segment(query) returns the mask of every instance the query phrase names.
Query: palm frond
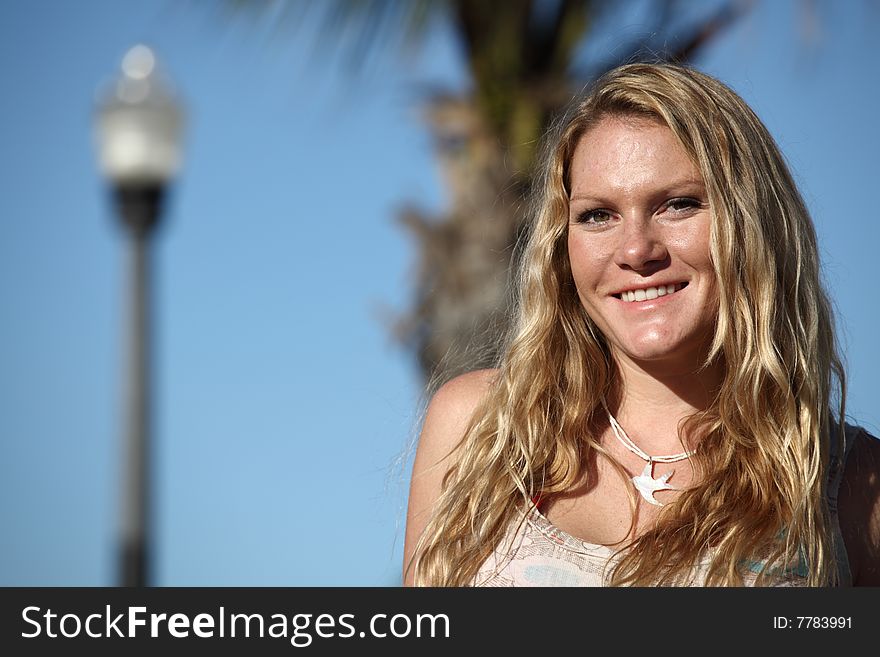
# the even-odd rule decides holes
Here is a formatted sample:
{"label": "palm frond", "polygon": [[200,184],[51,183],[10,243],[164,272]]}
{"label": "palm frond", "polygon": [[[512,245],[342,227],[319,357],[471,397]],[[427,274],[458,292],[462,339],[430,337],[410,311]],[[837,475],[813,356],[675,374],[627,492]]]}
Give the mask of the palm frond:
{"label": "palm frond", "polygon": [[442,15],[448,4],[445,0],[321,0],[226,0],[229,11],[273,22],[276,31],[288,32],[291,37],[301,34],[313,34],[316,41],[315,46],[319,54],[338,59],[349,72],[356,75],[363,72],[367,64],[379,56],[402,50],[414,52],[420,48],[434,20]]}

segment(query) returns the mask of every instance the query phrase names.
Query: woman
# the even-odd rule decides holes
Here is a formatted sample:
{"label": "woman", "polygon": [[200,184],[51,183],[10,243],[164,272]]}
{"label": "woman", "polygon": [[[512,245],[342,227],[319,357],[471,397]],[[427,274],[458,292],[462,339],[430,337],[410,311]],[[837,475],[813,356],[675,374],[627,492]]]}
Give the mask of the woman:
{"label": "woman", "polygon": [[560,123],[545,155],[540,191],[522,261],[513,326],[498,368],[461,375],[438,390],[428,407],[414,465],[407,522],[404,577],[407,585],[880,585],[880,444],[861,429],[844,424],[844,373],[836,351],[831,308],[821,286],[815,233],[807,211],[779,151],[760,120],[734,92],[711,77],[678,65],[631,64],[608,72]]}

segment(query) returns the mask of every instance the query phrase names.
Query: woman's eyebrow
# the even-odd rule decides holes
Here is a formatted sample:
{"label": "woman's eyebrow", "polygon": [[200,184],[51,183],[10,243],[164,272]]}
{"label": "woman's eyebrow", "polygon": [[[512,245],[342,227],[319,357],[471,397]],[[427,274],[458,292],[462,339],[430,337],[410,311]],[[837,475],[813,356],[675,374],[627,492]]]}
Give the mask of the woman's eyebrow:
{"label": "woman's eyebrow", "polygon": [[[696,189],[705,193],[705,184],[701,179],[687,178],[665,183],[648,192],[652,196],[670,194],[683,188]],[[587,200],[595,202],[605,203],[609,195],[587,192],[579,192],[569,196],[569,201],[574,201]]]}

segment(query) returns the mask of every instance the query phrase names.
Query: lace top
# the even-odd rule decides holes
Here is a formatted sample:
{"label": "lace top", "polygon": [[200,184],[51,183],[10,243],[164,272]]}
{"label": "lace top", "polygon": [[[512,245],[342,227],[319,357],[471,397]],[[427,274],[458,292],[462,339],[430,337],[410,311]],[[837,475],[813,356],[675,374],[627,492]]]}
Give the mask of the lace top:
{"label": "lace top", "polygon": [[[580,540],[555,526],[537,510],[532,510],[522,522],[514,522],[500,544],[479,570],[474,581],[474,586],[497,587],[538,587],[549,586],[594,587],[605,586],[612,570],[619,557],[613,548]],[[711,552],[707,552],[690,570],[679,584],[683,586],[704,586],[711,559]],[[804,577],[795,572],[779,579],[778,586],[804,586]],[[752,573],[745,583],[752,585],[758,575]]]}
{"label": "lace top", "polygon": [[[494,551],[478,571],[473,582],[475,586],[498,587],[532,586],[605,586],[609,575],[618,558],[613,548],[583,541],[558,528],[536,509],[532,509],[525,517],[514,521]],[[845,450],[842,458],[837,455],[836,442],[832,435],[828,482],[828,498],[834,545],[837,558],[840,585],[851,586],[851,575],[837,516],[837,493],[843,473],[846,457],[860,428],[847,425]],[[686,586],[703,586],[712,557],[712,552],[708,551],[692,567],[680,584]],[[805,586],[806,572],[788,572],[776,581],[776,586]],[[753,585],[761,568],[761,563],[754,563],[744,584]]]}

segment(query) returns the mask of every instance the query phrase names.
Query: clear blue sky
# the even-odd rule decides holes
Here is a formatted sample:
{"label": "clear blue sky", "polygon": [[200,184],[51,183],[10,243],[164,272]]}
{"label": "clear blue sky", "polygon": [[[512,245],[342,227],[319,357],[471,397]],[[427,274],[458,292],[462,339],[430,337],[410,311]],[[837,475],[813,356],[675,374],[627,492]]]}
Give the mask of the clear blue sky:
{"label": "clear blue sky", "polygon": [[[388,336],[382,317],[406,307],[415,263],[413,244],[392,219],[404,202],[440,209],[444,194],[417,111],[421,82],[465,85],[455,45],[443,30],[435,31],[422,57],[403,63],[387,55],[359,82],[313,53],[310,35],[301,32],[274,37],[260,24],[226,18],[209,3],[19,0],[0,3],[0,313],[0,585],[113,585],[115,580],[120,479],[126,246],[97,173],[90,136],[96,87],[114,74],[125,51],[137,42],[150,43],[188,103],[187,159],[156,246],[157,283],[156,564],[159,585],[390,585],[398,582],[407,475],[394,465],[416,429],[420,381],[409,358]],[[821,30],[805,29],[797,2],[765,2],[704,52],[697,65],[736,88],[763,118],[786,154],[816,219],[829,287],[840,315],[851,377],[850,415],[877,433],[880,423],[875,384],[880,358],[874,329],[880,321],[872,275],[880,234],[876,196],[880,147],[877,34],[880,11],[872,2],[820,3]],[[630,23],[594,43],[594,48],[612,48],[617,37],[646,30],[635,13]]]}

